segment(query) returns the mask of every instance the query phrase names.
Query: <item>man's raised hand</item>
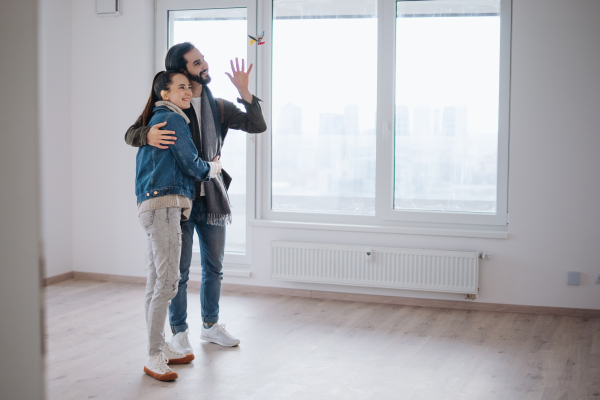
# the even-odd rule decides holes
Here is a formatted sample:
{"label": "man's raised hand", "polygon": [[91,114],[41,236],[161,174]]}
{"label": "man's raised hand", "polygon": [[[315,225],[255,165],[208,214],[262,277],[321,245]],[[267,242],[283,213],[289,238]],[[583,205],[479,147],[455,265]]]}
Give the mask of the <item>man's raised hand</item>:
{"label": "man's raised hand", "polygon": [[252,102],[252,95],[249,91],[248,87],[249,83],[249,75],[252,68],[253,64],[251,64],[246,72],[245,71],[244,59],[242,59],[242,65],[240,70],[238,59],[236,56],[235,63],[235,68],[232,60],[230,60],[230,63],[233,75],[226,72],[225,73],[230,79],[231,81],[238,90],[242,99],[250,103]]}
{"label": "man's raised hand", "polygon": [[172,145],[177,138],[174,131],[164,130],[160,130],[161,127],[165,126],[168,122],[163,122],[152,126],[150,130],[147,134],[147,144],[156,147],[160,149],[168,149],[168,145]]}

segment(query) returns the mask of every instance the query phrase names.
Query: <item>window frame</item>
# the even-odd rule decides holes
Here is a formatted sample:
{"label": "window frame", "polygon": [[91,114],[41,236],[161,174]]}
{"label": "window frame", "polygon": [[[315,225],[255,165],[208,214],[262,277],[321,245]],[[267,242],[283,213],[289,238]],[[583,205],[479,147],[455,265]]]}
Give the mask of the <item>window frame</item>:
{"label": "window frame", "polygon": [[[155,72],[164,70],[164,62],[169,43],[169,33],[168,11],[237,8],[243,7],[247,9],[247,34],[256,35],[257,19],[257,0],[155,0],[155,52],[154,56]],[[225,252],[224,264],[242,269],[246,268],[251,262],[251,228],[248,222],[256,218],[256,184],[257,170],[256,166],[257,146],[257,135],[245,133],[246,139],[246,253],[237,253]],[[249,78],[249,88],[252,93],[257,93],[257,53],[256,46],[248,47],[247,58],[247,64],[255,64]],[[192,257],[192,263],[197,266],[200,260],[200,255],[198,251],[194,251]],[[234,102],[234,99],[227,99]]]}
{"label": "window frame", "polygon": [[498,145],[497,183],[496,203],[497,210],[495,215],[487,214],[430,211],[394,210],[394,156],[395,144],[394,125],[395,89],[396,10],[397,0],[382,0],[384,20],[380,25],[382,39],[379,43],[379,48],[383,57],[379,58],[378,110],[377,163],[376,215],[383,220],[414,222],[500,226],[506,226],[508,222],[508,153],[509,131],[510,83],[511,0],[500,0],[500,61],[499,84]]}
{"label": "window frame", "polygon": [[500,0],[500,52],[498,137],[497,192],[496,198],[497,210],[496,214],[484,214],[451,212],[395,210],[393,206],[394,196],[394,147],[395,63],[396,0],[378,0],[378,56],[376,148],[376,176],[375,215],[355,215],[275,211],[271,209],[271,182],[272,122],[271,98],[272,56],[273,12],[274,0],[259,0],[259,23],[265,27],[266,44],[260,57],[263,68],[260,74],[262,78],[258,87],[261,96],[267,106],[263,108],[268,127],[260,139],[259,155],[260,167],[257,193],[261,200],[257,202],[257,219],[261,220],[321,224],[343,224],[387,227],[391,226],[436,227],[443,229],[489,229],[506,230],[508,222],[508,181],[510,97],[511,34],[511,0]]}
{"label": "window frame", "polygon": [[[260,174],[260,189],[256,191],[260,194],[260,203],[258,201],[257,220],[281,221],[318,224],[323,223],[365,225],[380,224],[376,215],[361,215],[314,213],[277,211],[272,210],[271,206],[272,192],[271,188],[272,172],[271,162],[272,146],[272,53],[272,40],[268,40],[273,37],[273,0],[259,0],[259,21],[265,28],[266,47],[261,55],[263,61],[262,65],[269,67],[262,72],[261,86],[259,85],[260,96],[267,105],[263,109],[268,128],[261,136],[260,141],[259,159],[261,163]],[[381,0],[378,0],[378,11],[380,6]]]}
{"label": "window frame", "polygon": [[497,211],[496,215],[467,213],[424,211],[393,210],[394,172],[394,117],[396,0],[377,0],[378,30],[378,57],[376,147],[376,186],[374,215],[357,215],[275,211],[271,209],[272,95],[272,68],[273,0],[160,0],[156,0],[155,45],[155,66],[157,71],[163,69],[167,46],[168,10],[248,7],[248,34],[254,34],[258,27],[265,32],[265,44],[248,49],[248,58],[255,66],[250,78],[250,90],[263,100],[262,107],[268,130],[259,135],[247,135],[247,149],[246,216],[248,223],[246,230],[246,254],[226,253],[225,262],[229,264],[248,265],[251,258],[251,226],[276,226],[280,222],[288,223],[289,227],[310,225],[323,227],[329,225],[364,227],[375,231],[379,228],[384,232],[394,229],[431,232],[437,230],[438,234],[454,236],[456,232],[498,232],[498,237],[507,238],[508,212],[509,143],[511,45],[512,7],[511,0],[501,0],[500,15],[501,32],[500,38],[499,117],[497,180]]}

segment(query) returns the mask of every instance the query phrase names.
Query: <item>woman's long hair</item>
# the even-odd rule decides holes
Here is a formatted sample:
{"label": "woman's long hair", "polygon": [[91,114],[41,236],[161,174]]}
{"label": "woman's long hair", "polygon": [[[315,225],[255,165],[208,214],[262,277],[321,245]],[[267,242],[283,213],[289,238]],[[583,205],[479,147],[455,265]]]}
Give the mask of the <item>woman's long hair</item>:
{"label": "woman's long hair", "polygon": [[161,91],[168,91],[172,83],[173,76],[182,73],[178,71],[168,70],[170,71],[162,71],[157,73],[154,78],[153,81],[151,93],[148,101],[144,109],[137,122],[141,126],[147,126],[153,114],[153,110],[156,102],[162,100]]}

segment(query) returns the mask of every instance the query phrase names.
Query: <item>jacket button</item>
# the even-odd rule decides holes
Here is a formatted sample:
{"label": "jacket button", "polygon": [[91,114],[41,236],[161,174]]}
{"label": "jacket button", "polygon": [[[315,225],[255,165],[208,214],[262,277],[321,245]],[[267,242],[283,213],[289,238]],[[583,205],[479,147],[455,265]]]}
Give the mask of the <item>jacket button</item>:
{"label": "jacket button", "polygon": [[154,191],[155,196],[157,194],[159,193],[156,191]]}

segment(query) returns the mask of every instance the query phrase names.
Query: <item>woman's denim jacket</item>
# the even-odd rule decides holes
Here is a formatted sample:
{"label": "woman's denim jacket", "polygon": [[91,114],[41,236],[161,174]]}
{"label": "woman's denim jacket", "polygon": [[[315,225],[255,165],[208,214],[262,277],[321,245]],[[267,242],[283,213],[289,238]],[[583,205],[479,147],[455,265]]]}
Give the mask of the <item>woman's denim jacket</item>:
{"label": "woman's denim jacket", "polygon": [[194,181],[210,181],[210,165],[199,157],[190,132],[188,125],[183,117],[164,106],[160,106],[153,109],[154,114],[147,126],[151,126],[165,121],[168,123],[162,129],[174,131],[177,139],[173,145],[169,145],[168,149],[160,149],[149,145],[145,145],[139,148],[136,159],[136,195],[138,203],[156,197],[175,194],[182,195],[193,200],[195,196]]}

